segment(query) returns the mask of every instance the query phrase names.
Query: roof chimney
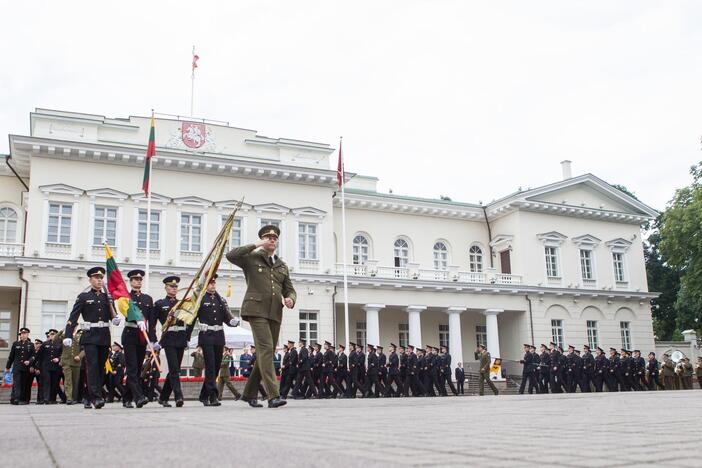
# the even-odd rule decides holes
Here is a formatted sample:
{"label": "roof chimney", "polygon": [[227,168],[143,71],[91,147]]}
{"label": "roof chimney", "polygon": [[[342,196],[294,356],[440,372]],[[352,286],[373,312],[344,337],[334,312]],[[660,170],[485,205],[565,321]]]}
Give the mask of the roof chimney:
{"label": "roof chimney", "polygon": [[572,178],[571,161],[569,160],[565,160],[560,163],[562,168],[562,172],[563,180],[566,180]]}

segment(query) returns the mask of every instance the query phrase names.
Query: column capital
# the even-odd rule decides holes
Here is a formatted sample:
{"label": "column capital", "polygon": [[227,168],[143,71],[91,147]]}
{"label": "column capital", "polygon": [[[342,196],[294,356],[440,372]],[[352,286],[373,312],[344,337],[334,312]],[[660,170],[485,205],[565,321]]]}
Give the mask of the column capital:
{"label": "column capital", "polygon": [[504,312],[504,309],[485,309],[482,313],[487,316],[490,315],[499,315],[499,314]]}
{"label": "column capital", "polygon": [[406,308],[407,312],[421,312],[427,309],[427,306],[421,305],[408,305]]}
{"label": "column capital", "polygon": [[466,311],[468,307],[453,306],[445,308],[445,312],[448,314],[455,314],[453,313],[460,314]]}
{"label": "column capital", "polygon": [[376,304],[370,303],[372,304],[366,304],[363,306],[363,310],[365,311],[372,310],[378,311],[385,308],[385,305],[383,304]]}

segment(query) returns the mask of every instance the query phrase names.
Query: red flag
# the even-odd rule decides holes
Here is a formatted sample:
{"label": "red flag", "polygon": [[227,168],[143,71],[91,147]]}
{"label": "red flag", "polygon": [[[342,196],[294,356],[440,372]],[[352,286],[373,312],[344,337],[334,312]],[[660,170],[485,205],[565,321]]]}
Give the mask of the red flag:
{"label": "red flag", "polygon": [[193,53],[192,66],[192,70],[194,74],[195,67],[196,68],[198,67],[197,62],[199,60],[199,56]]}
{"label": "red flag", "polygon": [[152,157],[155,156],[155,125],[154,116],[152,112],[151,124],[149,138],[145,160],[145,163],[142,188],[145,195],[149,195],[150,173],[151,168],[150,162]]}
{"label": "red flag", "polygon": [[341,188],[345,181],[344,180],[345,173],[344,168],[342,154],[342,142],[340,139],[339,152],[337,172],[337,180],[339,188]]}

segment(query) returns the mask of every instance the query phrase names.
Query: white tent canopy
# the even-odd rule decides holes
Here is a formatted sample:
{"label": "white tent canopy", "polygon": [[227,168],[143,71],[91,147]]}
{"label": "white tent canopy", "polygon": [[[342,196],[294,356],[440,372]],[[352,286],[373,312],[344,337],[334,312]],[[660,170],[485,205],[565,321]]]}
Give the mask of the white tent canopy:
{"label": "white tent canopy", "polygon": [[[225,334],[225,346],[232,348],[242,348],[254,344],[253,336],[251,331],[240,326],[236,327],[231,327],[225,326],[223,330]],[[189,343],[189,348],[196,348],[198,343],[198,337],[195,331],[192,338]]]}

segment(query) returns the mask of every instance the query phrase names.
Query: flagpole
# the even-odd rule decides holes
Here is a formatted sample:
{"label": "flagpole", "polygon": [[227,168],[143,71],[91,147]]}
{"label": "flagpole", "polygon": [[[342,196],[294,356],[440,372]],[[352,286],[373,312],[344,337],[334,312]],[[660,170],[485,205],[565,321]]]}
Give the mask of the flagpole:
{"label": "flagpole", "polygon": [[[191,77],[191,97],[190,116],[193,117],[194,115],[194,77],[195,79],[194,71],[195,67],[194,66],[194,61],[193,62]],[[194,44],[192,49],[193,61],[195,56],[195,48]]]}
{"label": "flagpole", "polygon": [[347,261],[346,219],[345,212],[345,171],[342,156],[342,143],[343,137],[340,137],[340,153],[339,157],[341,162],[341,196],[342,210],[342,249],[343,275],[344,297],[344,315],[345,337],[346,337],[345,344],[347,350],[349,350],[349,345],[350,341],[348,295],[348,284]]}
{"label": "flagpole", "polygon": [[[148,158],[149,169],[148,173],[149,177],[147,197],[146,235],[146,244],[145,275],[143,287],[143,291],[149,291],[150,275],[150,245],[151,223],[151,199],[153,174],[152,169],[153,156]],[[153,122],[154,112],[152,108],[152,120]]]}

